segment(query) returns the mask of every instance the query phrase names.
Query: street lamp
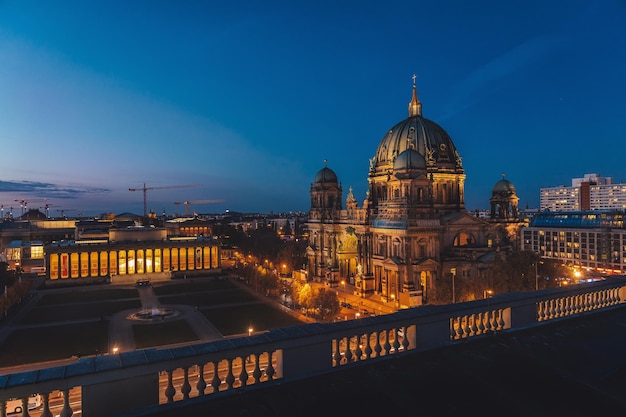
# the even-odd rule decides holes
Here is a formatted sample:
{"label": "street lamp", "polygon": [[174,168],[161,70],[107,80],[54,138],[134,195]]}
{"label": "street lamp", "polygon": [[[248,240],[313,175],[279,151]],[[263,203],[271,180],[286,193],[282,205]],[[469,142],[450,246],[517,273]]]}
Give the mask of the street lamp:
{"label": "street lamp", "polygon": [[492,296],[493,292],[492,290],[484,290],[484,299],[488,299],[487,298]]}
{"label": "street lamp", "polygon": [[248,329],[248,336],[251,336],[253,332],[253,327],[250,326]]}
{"label": "street lamp", "polygon": [[119,350],[118,346],[115,345],[113,348],[113,354],[117,354]]}
{"label": "street lamp", "polygon": [[345,286],[346,284],[345,280],[342,280],[341,283],[343,288],[344,298],[344,303],[346,303],[346,290]]}
{"label": "street lamp", "polygon": [[452,275],[452,302],[454,305],[455,301],[455,282],[456,268],[451,268],[450,271]]}

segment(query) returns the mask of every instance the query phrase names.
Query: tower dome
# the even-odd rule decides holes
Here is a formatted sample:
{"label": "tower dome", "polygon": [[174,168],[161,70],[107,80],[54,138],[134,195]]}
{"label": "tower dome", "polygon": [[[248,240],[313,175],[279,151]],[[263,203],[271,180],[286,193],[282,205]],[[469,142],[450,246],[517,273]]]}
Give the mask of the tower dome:
{"label": "tower dome", "polygon": [[335,172],[326,166],[320,170],[315,176],[314,183],[337,183],[338,181],[337,174],[336,176]]}
{"label": "tower dome", "polygon": [[420,153],[413,149],[409,148],[402,152],[395,160],[393,166],[394,175],[399,179],[412,179],[416,178],[421,174],[426,174],[426,162],[424,158]]}
{"label": "tower dome", "polygon": [[492,193],[497,193],[514,194],[516,193],[516,189],[513,183],[503,177],[503,178],[498,181],[494,186],[492,190]]}
{"label": "tower dome", "polygon": [[500,221],[516,220],[518,216],[518,205],[519,199],[516,194],[516,189],[512,182],[504,178],[504,172],[501,179],[496,183],[492,189],[492,196],[490,200],[491,206],[491,220]]}

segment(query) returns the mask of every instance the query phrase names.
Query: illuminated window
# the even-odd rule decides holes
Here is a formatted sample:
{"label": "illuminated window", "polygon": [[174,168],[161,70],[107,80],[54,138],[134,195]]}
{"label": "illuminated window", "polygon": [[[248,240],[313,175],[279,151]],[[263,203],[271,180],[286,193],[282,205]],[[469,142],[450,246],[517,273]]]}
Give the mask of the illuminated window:
{"label": "illuminated window", "polygon": [[91,252],[90,255],[90,273],[92,277],[97,277],[99,273],[98,254],[98,252]]}
{"label": "illuminated window", "polygon": [[79,265],[79,254],[77,253],[71,253],[70,257],[71,273],[71,277],[74,278],[78,278],[79,276],[79,269],[78,271]]}
{"label": "illuminated window", "polygon": [[80,255],[80,276],[83,277],[87,277],[89,274],[89,265],[90,267],[89,260],[89,253],[83,251]]}
{"label": "illuminated window", "polygon": [[136,266],[135,251],[133,250],[128,250],[127,255],[127,272],[130,276],[130,274],[135,274],[136,272]]}
{"label": "illuminated window", "polygon": [[127,274],[127,272],[126,251],[122,250],[120,250],[118,255],[119,259],[119,275],[123,275]]}
{"label": "illuminated window", "polygon": [[58,279],[59,275],[58,267],[59,269],[58,255],[53,253],[50,257],[49,266],[49,275],[50,279]]}
{"label": "illuminated window", "polygon": [[118,273],[117,262],[117,252],[112,252],[110,253],[109,262],[109,272],[112,276]]}
{"label": "illuminated window", "polygon": [[31,246],[30,251],[31,249],[31,259],[43,259],[44,257],[44,250],[43,246]]}

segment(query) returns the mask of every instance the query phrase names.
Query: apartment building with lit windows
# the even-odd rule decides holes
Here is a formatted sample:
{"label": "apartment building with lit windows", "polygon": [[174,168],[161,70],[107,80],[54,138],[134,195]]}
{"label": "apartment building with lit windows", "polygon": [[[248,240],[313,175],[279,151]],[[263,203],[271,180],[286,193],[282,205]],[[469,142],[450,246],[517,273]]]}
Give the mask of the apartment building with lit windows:
{"label": "apartment building with lit windows", "polygon": [[603,177],[596,173],[585,174],[583,178],[572,178],[572,186],[562,186],[541,188],[540,193],[540,207],[541,211],[576,211],[597,210],[626,209],[626,184],[615,184],[612,177]]}

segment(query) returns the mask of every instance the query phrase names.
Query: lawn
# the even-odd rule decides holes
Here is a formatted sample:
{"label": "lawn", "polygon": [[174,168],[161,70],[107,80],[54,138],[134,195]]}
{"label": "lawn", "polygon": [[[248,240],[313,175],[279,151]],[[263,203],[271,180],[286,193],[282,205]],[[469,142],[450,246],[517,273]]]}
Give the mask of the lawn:
{"label": "lawn", "polygon": [[74,355],[93,355],[108,351],[108,322],[93,322],[70,325],[46,326],[15,330],[10,336],[0,347],[0,366],[9,366],[69,358]]}
{"label": "lawn", "polygon": [[122,288],[116,289],[99,287],[101,288],[91,288],[88,290],[83,288],[79,289],[75,289],[65,292],[56,292],[46,293],[46,290],[42,291],[42,298],[37,302],[37,306],[55,305],[73,303],[89,302],[107,300],[133,298],[139,298],[137,290],[129,288]]}
{"label": "lawn", "polygon": [[138,298],[137,300],[106,301],[87,303],[79,303],[37,307],[34,308],[28,312],[21,322],[21,324],[28,324],[28,325],[53,323],[57,322],[98,318],[104,318],[120,311],[131,309],[139,310],[142,306]]}
{"label": "lawn", "polygon": [[[108,351],[109,322],[108,317],[120,311],[142,308],[136,289],[102,287],[85,290],[69,289],[65,292],[45,294],[35,307],[27,311],[14,330],[0,346],[0,367],[67,358],[79,354],[85,356]],[[154,285],[153,290],[162,304],[178,304],[196,306],[223,335],[228,336],[247,333],[250,326],[257,332],[275,328],[301,324],[299,320],[271,306],[260,301],[247,291],[226,280],[210,279],[204,281],[183,281],[162,285]],[[137,349],[199,340],[185,319],[166,322],[132,325]],[[20,325],[36,326],[21,329]],[[81,324],[80,320],[92,320]]]}
{"label": "lawn", "polygon": [[227,336],[247,333],[249,328],[252,327],[254,332],[263,331],[274,328],[285,327],[303,323],[290,315],[284,313],[272,306],[259,302],[235,306],[228,306],[217,308],[208,308],[201,311],[207,318],[223,335]]}

